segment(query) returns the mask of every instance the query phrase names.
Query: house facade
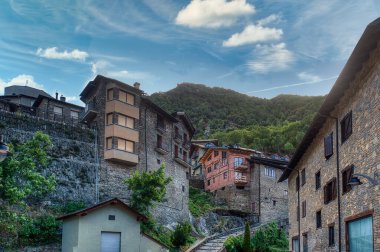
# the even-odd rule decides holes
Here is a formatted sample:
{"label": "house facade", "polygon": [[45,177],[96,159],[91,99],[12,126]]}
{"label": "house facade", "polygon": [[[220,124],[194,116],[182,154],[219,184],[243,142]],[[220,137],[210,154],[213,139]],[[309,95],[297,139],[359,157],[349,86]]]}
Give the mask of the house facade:
{"label": "house facade", "polygon": [[[291,251],[380,251],[380,191],[378,187],[380,167],[380,39],[380,19],[377,19],[367,27],[319,111],[289,164],[279,181],[288,181],[289,189],[289,243]],[[351,184],[353,178],[357,178],[362,182],[357,185]]]}
{"label": "house facade", "polygon": [[120,251],[131,252],[139,251],[144,252],[164,252],[169,251],[168,247],[150,236],[141,232],[140,227],[140,223],[147,218],[134,210],[117,198],[115,198],[85,209],[59,217],[58,220],[62,220],[62,252],[89,251],[112,252]]}
{"label": "house facade", "polygon": [[200,160],[203,166],[204,180],[204,186],[205,190],[213,193],[217,201],[226,205],[231,209],[253,214],[259,217],[262,223],[277,219],[283,219],[287,217],[287,207],[288,203],[287,198],[287,182],[278,183],[277,181],[288,161],[282,159],[276,155],[272,156],[250,149],[244,148],[234,145],[229,146],[215,147],[209,147]]}
{"label": "house facade", "polygon": [[97,130],[99,152],[99,175],[98,188],[100,200],[115,197],[128,200],[129,195],[124,180],[130,176],[136,171],[152,171],[164,164],[166,168],[166,175],[174,178],[167,187],[166,199],[155,208],[155,216],[164,224],[187,219],[189,215],[188,208],[188,200],[190,160],[190,142],[195,130],[190,120],[185,113],[181,112],[170,114],[152,102],[145,96],[138,83],[131,86],[116,80],[104,77],[99,75],[87,85],[81,94],[81,99],[86,105],[82,121]]}

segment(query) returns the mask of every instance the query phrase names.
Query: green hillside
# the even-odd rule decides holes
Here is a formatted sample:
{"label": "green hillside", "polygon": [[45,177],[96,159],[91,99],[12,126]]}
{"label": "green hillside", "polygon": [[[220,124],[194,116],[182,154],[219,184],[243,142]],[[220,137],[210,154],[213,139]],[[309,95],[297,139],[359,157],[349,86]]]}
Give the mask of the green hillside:
{"label": "green hillside", "polygon": [[287,153],[291,153],[299,142],[306,130],[313,116],[318,110],[324,100],[324,96],[312,96],[280,95],[271,99],[264,99],[250,96],[231,90],[217,87],[211,88],[201,84],[182,83],[173,89],[166,92],[156,93],[152,94],[150,98],[169,112],[180,111],[184,111],[189,115],[197,130],[196,138],[204,138],[205,131],[209,130],[209,136],[218,137],[224,144],[235,143],[239,143],[243,146],[254,148],[267,151],[278,151]]}

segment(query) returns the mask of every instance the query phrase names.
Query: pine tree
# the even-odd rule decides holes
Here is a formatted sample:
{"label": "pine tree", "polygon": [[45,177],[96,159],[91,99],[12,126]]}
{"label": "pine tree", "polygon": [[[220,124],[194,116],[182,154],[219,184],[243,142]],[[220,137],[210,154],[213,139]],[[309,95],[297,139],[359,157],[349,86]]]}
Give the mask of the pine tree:
{"label": "pine tree", "polygon": [[250,252],[252,251],[250,241],[250,227],[248,222],[245,223],[245,228],[243,244],[243,251],[246,252]]}

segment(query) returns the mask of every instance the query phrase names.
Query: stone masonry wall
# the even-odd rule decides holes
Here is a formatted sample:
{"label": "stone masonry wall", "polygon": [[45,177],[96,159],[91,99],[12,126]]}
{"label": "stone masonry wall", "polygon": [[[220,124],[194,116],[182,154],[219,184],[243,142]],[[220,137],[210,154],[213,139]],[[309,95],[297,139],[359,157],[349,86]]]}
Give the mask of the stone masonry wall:
{"label": "stone masonry wall", "polygon": [[[373,177],[374,172],[380,172],[380,51],[379,44],[377,49],[371,53],[370,57],[356,77],[344,96],[331,114],[339,118],[339,122],[349,111],[352,111],[352,134],[345,142],[341,144],[340,128],[339,124],[339,138],[340,172],[349,165],[355,165],[355,173],[361,173]],[[300,202],[306,201],[306,217],[301,219],[301,227],[300,234],[308,233],[308,251],[338,251],[338,202],[337,198],[326,205],[323,199],[323,188],[329,180],[337,176],[336,167],[335,120],[328,118],[296,167],[299,170],[306,169],[306,184],[300,187]],[[342,194],[342,179],[339,182],[341,191],[342,251],[346,251],[347,247],[346,240],[346,218],[357,216],[362,213],[373,211],[373,227],[374,247],[375,251],[380,251],[380,191],[378,186],[372,186],[366,179],[361,179],[363,184],[352,188],[349,192]],[[297,206],[297,194],[295,182],[298,173],[294,171],[289,177],[289,220],[291,224],[289,234],[291,247],[291,238],[298,235]],[[324,156],[324,137],[332,132],[334,136],[334,154],[327,161]],[[328,247],[328,225],[335,223],[335,246]],[[315,215],[318,210],[322,210],[322,228],[316,229]],[[315,175],[317,171],[321,171],[321,188],[315,190]],[[303,243],[302,237],[299,242]]]}
{"label": "stone masonry wall", "polygon": [[53,204],[59,204],[68,200],[80,200],[90,204],[95,203],[95,180],[96,164],[94,159],[95,155],[94,134],[93,130],[79,126],[75,127],[68,125],[31,116],[12,113],[0,110],[0,134],[3,134],[5,142],[10,143],[21,143],[31,139],[35,132],[38,130],[42,131],[50,136],[53,145],[49,153],[52,159],[50,164],[47,169],[43,171],[45,175],[54,175],[57,182],[56,190],[46,196],[44,200]]}

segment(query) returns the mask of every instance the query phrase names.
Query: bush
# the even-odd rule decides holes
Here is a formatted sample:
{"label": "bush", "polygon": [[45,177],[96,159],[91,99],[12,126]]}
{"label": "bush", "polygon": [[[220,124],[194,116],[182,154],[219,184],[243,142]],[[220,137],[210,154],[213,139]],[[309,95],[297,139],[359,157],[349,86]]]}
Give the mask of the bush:
{"label": "bush", "polygon": [[229,236],[224,243],[225,249],[226,247],[227,252],[242,252],[243,250],[243,240],[241,236]]}
{"label": "bush", "polygon": [[51,243],[56,242],[60,240],[59,230],[59,226],[60,222],[56,221],[55,217],[48,215],[38,217],[32,221],[23,226],[19,233],[19,237],[20,245],[39,245]]}
{"label": "bush", "polygon": [[216,207],[217,206],[213,203],[213,199],[210,194],[205,192],[202,190],[196,188],[190,187],[189,192],[189,209],[191,213],[194,217],[198,217]]}
{"label": "bush", "polygon": [[178,248],[187,244],[191,241],[191,225],[187,222],[183,222],[185,223],[179,223],[176,227],[172,235],[172,243],[174,247]]}
{"label": "bush", "polygon": [[67,201],[64,205],[52,206],[52,210],[58,214],[66,214],[70,213],[86,208],[86,203],[82,201]]}

